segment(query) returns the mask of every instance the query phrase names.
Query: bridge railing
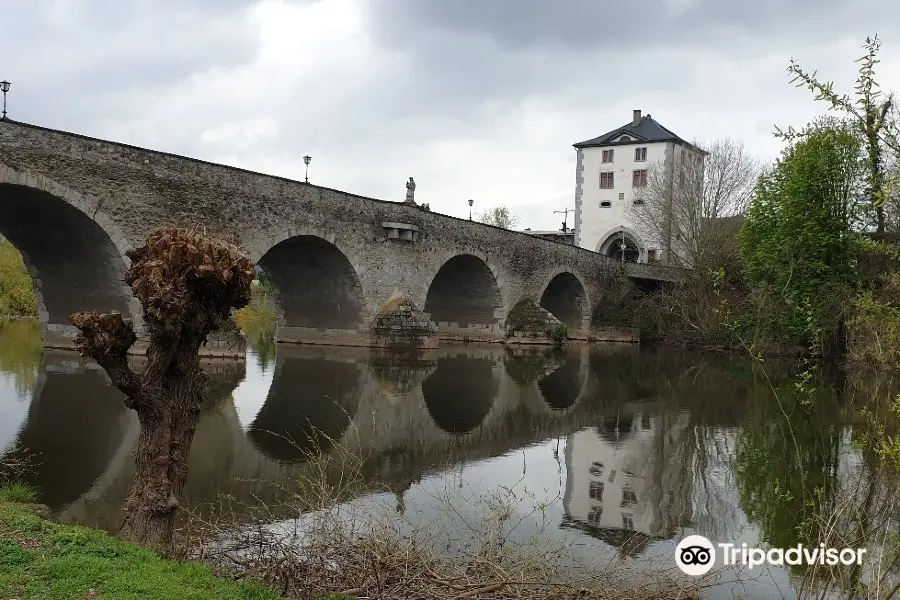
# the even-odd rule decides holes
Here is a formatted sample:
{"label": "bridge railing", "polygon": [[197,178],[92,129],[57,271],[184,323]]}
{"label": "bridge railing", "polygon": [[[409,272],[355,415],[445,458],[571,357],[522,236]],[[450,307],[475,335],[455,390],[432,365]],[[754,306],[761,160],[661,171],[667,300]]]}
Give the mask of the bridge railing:
{"label": "bridge railing", "polygon": [[651,279],[663,281],[680,281],[686,278],[691,271],[682,267],[643,263],[623,263],[623,270],[627,277],[645,279]]}

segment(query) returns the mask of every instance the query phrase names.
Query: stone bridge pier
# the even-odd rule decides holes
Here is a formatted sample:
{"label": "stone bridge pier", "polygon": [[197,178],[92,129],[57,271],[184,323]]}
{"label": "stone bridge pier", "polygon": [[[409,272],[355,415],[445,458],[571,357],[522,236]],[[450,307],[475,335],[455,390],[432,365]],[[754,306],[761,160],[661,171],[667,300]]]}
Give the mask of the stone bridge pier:
{"label": "stone bridge pier", "polygon": [[[139,309],[122,280],[129,262],[124,252],[142,243],[152,231],[170,224],[197,227],[237,243],[255,260],[277,289],[278,341],[320,344],[435,347],[439,340],[503,341],[506,336],[507,315],[522,300],[538,304],[567,326],[569,337],[583,340],[590,336],[590,317],[609,289],[629,277],[658,279],[666,274],[641,272],[642,265],[630,265],[628,274],[616,260],[576,247],[424,210],[413,204],[377,200],[318,186],[12,121],[0,121],[0,230],[22,253],[36,285],[45,346],[70,347],[76,330],[68,324],[68,313],[85,309],[116,310],[133,319],[141,334]],[[212,339],[206,354],[243,354],[240,340]]]}

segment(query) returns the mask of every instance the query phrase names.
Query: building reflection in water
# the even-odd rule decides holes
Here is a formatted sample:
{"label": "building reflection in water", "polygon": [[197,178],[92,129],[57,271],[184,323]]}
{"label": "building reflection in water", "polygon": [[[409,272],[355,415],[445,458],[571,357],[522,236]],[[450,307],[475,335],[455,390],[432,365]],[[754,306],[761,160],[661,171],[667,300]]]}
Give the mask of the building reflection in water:
{"label": "building reflection in water", "polygon": [[691,440],[690,418],[687,412],[672,411],[649,416],[636,412],[624,418],[608,420],[602,427],[583,429],[566,437],[565,457],[567,477],[563,506],[564,512],[563,527],[582,531],[615,547],[624,555],[633,556],[642,552],[651,540],[674,537],[678,529],[691,521],[692,477],[690,468],[694,445]]}

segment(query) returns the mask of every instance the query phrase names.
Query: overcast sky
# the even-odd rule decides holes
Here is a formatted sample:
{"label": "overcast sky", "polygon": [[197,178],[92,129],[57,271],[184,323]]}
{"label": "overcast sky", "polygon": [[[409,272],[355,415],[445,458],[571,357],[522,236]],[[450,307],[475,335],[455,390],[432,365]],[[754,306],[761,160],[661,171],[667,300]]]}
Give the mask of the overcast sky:
{"label": "overcast sky", "polygon": [[729,136],[740,139],[762,159],[776,157],[781,144],[771,136],[773,125],[802,125],[821,110],[806,90],[789,87],[786,69],[791,56],[850,91],[864,37],[876,33],[884,40],[882,85],[900,90],[900,3],[895,0],[653,0],[317,0],[1,0],[0,77],[10,80],[9,115],[14,119],[299,179],[304,175],[303,154],[311,154],[310,180],[315,183],[381,199],[402,200],[409,175],[417,179],[417,201],[430,203],[433,210],[458,216],[468,215],[467,198],[474,198],[476,210],[505,203],[522,217],[522,227],[556,228],[560,217],[552,211],[574,206],[574,144],[629,122],[632,109],[641,109],[684,138],[706,140]]}

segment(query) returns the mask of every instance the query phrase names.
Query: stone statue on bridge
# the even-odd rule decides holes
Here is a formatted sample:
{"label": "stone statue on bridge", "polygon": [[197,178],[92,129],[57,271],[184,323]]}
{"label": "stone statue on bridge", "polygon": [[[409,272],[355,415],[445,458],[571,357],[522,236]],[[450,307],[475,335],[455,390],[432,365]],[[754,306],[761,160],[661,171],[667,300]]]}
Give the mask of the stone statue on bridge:
{"label": "stone statue on bridge", "polygon": [[410,177],[406,185],[407,190],[406,195],[405,204],[414,205],[416,204],[414,198],[416,186],[415,182],[413,177]]}

